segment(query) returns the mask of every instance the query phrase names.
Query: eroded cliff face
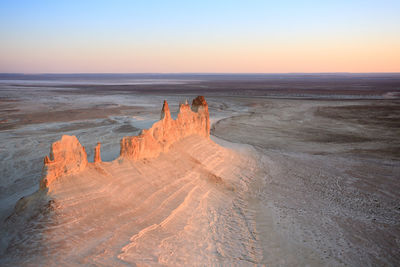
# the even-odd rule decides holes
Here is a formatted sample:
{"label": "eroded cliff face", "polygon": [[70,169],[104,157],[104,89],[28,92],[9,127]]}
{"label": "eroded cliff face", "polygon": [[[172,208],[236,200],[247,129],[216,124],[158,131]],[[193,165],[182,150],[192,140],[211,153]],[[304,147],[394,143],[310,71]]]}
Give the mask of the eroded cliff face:
{"label": "eroded cliff face", "polygon": [[173,143],[187,136],[194,135],[194,134],[209,138],[210,128],[208,106],[203,96],[199,96],[193,100],[192,107],[188,104],[180,104],[178,116],[176,120],[171,119],[170,110],[167,102],[165,101],[162,109],[161,120],[157,122],[149,129],[143,130],[139,136],[130,136],[124,137],[121,141],[121,146],[120,157],[127,158],[135,160],[145,158],[152,158],[156,157],[162,152],[166,152]]}
{"label": "eroded cliff face", "polygon": [[[197,135],[208,138],[210,133],[210,125],[208,107],[206,100],[203,96],[199,96],[193,100],[191,107],[188,103],[180,105],[177,120],[171,118],[170,110],[167,102],[165,101],[162,109],[160,121],[154,123],[150,129],[143,130],[140,135],[124,137],[121,141],[121,146],[119,159],[137,160],[147,158],[154,158],[163,152],[167,152],[170,146],[176,142],[188,136]],[[50,184],[60,176],[72,174],[82,171],[88,164],[87,155],[85,149],[79,142],[75,136],[63,135],[62,139],[52,144],[50,154],[44,158],[44,163],[42,179],[40,183],[40,189],[44,189],[48,188]],[[99,142],[95,149],[94,158],[94,163],[101,163],[100,146]]]}

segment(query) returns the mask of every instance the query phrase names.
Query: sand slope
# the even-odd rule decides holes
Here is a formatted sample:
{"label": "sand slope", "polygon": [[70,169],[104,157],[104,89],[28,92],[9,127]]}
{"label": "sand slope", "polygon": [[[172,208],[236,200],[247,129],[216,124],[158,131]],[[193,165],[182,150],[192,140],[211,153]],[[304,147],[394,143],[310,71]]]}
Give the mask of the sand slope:
{"label": "sand slope", "polygon": [[156,159],[136,161],[122,160],[91,164],[81,173],[61,177],[52,183],[48,196],[51,200],[49,211],[29,229],[29,235],[14,239],[11,243],[5,263],[27,265],[31,264],[60,265],[94,264],[102,266],[107,265],[142,264],[175,266],[180,265],[246,264],[258,261],[261,257],[257,242],[253,214],[249,211],[243,198],[248,190],[249,174],[255,166],[251,158],[244,158],[230,150],[221,147],[210,140],[199,136],[191,136],[173,145],[168,153],[163,153]]}

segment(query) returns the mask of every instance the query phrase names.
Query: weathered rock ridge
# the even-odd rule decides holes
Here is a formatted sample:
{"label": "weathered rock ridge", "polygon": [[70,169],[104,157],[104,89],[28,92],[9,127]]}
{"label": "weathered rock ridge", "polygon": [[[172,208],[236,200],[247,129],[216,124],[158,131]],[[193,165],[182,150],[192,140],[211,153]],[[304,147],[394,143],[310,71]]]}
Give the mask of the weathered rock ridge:
{"label": "weathered rock ridge", "polygon": [[144,130],[137,136],[130,136],[124,137],[121,141],[121,146],[120,157],[124,157],[136,160],[143,158],[151,158],[156,157],[162,152],[166,152],[171,145],[182,138],[195,134],[209,138],[210,128],[208,106],[203,96],[200,96],[193,100],[192,107],[188,104],[180,104],[178,116],[176,120],[171,119],[170,109],[167,102],[165,100],[161,114],[161,120],[153,124],[153,125],[150,129]]}
{"label": "weathered rock ridge", "polygon": [[[128,136],[123,138],[120,143],[121,146],[119,159],[137,160],[156,157],[163,152],[167,152],[171,145],[188,136],[199,135],[209,139],[210,129],[208,106],[204,96],[199,96],[193,100],[191,107],[188,103],[180,104],[179,111],[176,121],[172,119],[167,101],[164,101],[160,120],[153,124],[151,128],[143,130],[138,136]],[[48,188],[50,184],[60,176],[72,174],[82,171],[87,165],[93,163],[88,163],[86,151],[75,136],[64,135],[60,140],[52,144],[49,156],[45,156],[42,178],[40,185],[40,189],[44,189]],[[99,142],[95,148],[94,159],[94,164],[101,163],[100,147],[101,145]]]}

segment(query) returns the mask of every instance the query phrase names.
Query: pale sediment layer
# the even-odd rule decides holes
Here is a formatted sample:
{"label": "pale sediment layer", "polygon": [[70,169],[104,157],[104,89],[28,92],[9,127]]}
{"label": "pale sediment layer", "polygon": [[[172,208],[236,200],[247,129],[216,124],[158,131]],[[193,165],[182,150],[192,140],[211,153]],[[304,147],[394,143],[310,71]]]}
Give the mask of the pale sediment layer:
{"label": "pale sediment layer", "polygon": [[257,229],[263,252],[263,258],[261,262],[267,266],[399,266],[400,258],[400,182],[400,149],[400,107],[398,101],[372,102],[355,101],[351,102],[292,101],[284,100],[251,99],[251,109],[246,113],[220,120],[213,125],[212,134],[230,142],[248,144],[254,147],[256,151],[253,156],[259,155],[258,166],[264,173],[256,180],[260,183],[254,192],[257,214],[256,219]]}

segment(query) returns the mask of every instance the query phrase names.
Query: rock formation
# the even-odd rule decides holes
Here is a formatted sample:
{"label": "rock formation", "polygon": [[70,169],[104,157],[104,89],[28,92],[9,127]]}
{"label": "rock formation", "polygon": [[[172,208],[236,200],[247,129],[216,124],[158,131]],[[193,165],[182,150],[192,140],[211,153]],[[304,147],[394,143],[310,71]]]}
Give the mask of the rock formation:
{"label": "rock formation", "polygon": [[102,162],[101,161],[101,154],[100,156],[101,151],[100,153],[101,143],[99,142],[98,141],[97,145],[94,150],[94,163]]}
{"label": "rock formation", "polygon": [[187,136],[195,134],[209,138],[210,128],[208,106],[203,96],[199,96],[193,100],[192,107],[188,104],[180,104],[178,116],[176,120],[172,120],[168,104],[165,100],[162,110],[161,120],[153,124],[153,126],[149,129],[143,130],[139,136],[130,136],[124,137],[121,141],[121,146],[120,157],[122,157],[137,160],[137,159],[157,157],[161,152],[166,152],[173,143]]}
{"label": "rock formation", "polygon": [[[167,101],[164,101],[160,121],[154,123],[150,129],[143,130],[138,136],[129,136],[125,137],[121,140],[120,159],[136,160],[156,157],[163,152],[167,152],[170,146],[177,141],[191,135],[199,135],[209,139],[210,129],[208,106],[204,96],[199,96],[193,100],[191,107],[188,103],[179,105],[179,112],[176,120],[172,119]],[[44,163],[42,179],[40,183],[40,189],[46,189],[59,176],[73,174],[81,171],[88,165],[87,156],[85,149],[79,142],[75,136],[71,136],[63,135],[62,139],[52,144],[49,158],[47,155],[44,159]],[[94,163],[101,163],[100,149],[101,144],[98,143],[94,151]]]}
{"label": "rock formation", "polygon": [[50,184],[58,177],[62,175],[66,175],[76,173],[84,169],[88,163],[87,159],[87,155],[84,147],[79,143],[78,139],[74,136],[63,135],[61,140],[53,143],[51,147],[50,153],[50,157],[46,156],[44,159],[43,175],[42,179],[40,183],[40,189],[45,189]]}

